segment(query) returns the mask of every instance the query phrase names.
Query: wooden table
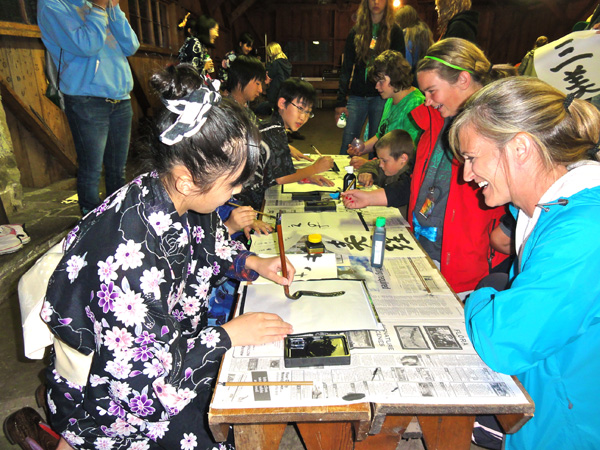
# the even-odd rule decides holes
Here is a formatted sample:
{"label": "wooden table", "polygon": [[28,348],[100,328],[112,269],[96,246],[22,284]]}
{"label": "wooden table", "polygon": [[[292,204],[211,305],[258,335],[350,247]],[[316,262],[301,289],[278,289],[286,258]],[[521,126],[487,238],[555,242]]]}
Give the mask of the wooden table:
{"label": "wooden table", "polygon": [[277,450],[287,424],[291,422],[296,424],[307,450],[394,450],[413,417],[418,420],[427,449],[448,450],[469,450],[475,416],[479,414],[495,414],[506,432],[515,433],[533,416],[534,403],[517,381],[529,401],[528,405],[469,405],[371,404],[365,403],[337,406],[305,408],[249,409],[209,409],[209,426],[216,440],[226,440],[230,425],[233,425],[236,446],[237,450]]}
{"label": "wooden table", "polygon": [[339,85],[339,80],[324,80],[321,78],[314,78],[305,78],[304,80],[309,82],[313,86],[317,92],[316,103],[316,108],[322,108],[322,102],[325,100],[330,100],[335,101],[337,98],[337,92]]}
{"label": "wooden table", "polygon": [[[308,450],[368,450],[394,450],[413,417],[418,420],[427,449],[452,450],[470,450],[473,425],[476,415],[495,414],[506,433],[514,433],[533,416],[534,408],[533,402],[518,380],[512,377],[518,387],[524,395],[526,402],[518,404],[502,404],[492,398],[470,404],[464,402],[430,403],[370,403],[366,402],[334,406],[227,409],[215,409],[211,407],[209,411],[209,426],[216,440],[225,440],[231,424],[234,431],[237,450],[277,450],[287,424],[295,423]],[[458,381],[471,382],[470,378]],[[433,262],[429,261],[433,269]]]}
{"label": "wooden table", "polygon": [[289,422],[296,423],[307,449],[349,449],[353,449],[355,440],[365,439],[371,426],[371,409],[369,403],[360,403],[341,406],[328,406],[305,408],[223,409],[219,410],[211,408],[209,412],[209,426],[216,440],[225,440],[228,434],[229,426],[233,425],[236,446],[238,450],[248,449],[255,450],[277,450],[286,427]]}

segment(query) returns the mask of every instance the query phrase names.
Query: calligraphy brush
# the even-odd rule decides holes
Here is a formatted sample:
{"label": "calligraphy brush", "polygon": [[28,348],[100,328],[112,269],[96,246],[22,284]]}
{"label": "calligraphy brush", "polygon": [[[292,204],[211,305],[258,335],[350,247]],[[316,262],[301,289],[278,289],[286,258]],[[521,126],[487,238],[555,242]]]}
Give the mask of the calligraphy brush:
{"label": "calligraphy brush", "polygon": [[[285,278],[288,276],[284,246],[284,242],[282,233],[281,218],[281,213],[278,213],[276,217],[276,230],[278,237],[278,242],[281,265],[282,276]],[[291,298],[288,285],[284,285],[284,292],[287,298]]]}
{"label": "calligraphy brush", "polygon": [[[327,293],[303,290],[299,290],[292,294],[290,294],[288,285],[284,285],[284,292],[286,297],[292,300],[297,300],[303,295],[321,297],[331,297],[344,295],[345,291],[329,292]],[[278,237],[278,242],[281,264],[282,277],[287,278],[288,273],[287,269],[283,238],[282,234],[281,219],[281,213],[278,213],[276,220],[276,230]]]}
{"label": "calligraphy brush", "polygon": [[[257,214],[258,214],[272,218],[276,219],[276,216],[269,214],[263,212],[257,211],[253,209],[252,211]],[[244,205],[240,205],[229,201],[225,203],[236,208],[242,206]]]}
{"label": "calligraphy brush", "polygon": [[[311,148],[316,152],[318,156],[322,157],[323,155],[315,146],[311,144]],[[339,174],[339,168],[335,162],[336,161],[334,161],[332,169],[330,169]]]}

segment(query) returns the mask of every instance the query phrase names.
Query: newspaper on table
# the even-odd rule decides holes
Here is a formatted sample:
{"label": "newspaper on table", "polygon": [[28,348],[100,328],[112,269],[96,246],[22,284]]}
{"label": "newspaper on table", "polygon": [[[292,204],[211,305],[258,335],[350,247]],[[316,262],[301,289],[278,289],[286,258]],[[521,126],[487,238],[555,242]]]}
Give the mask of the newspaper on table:
{"label": "newspaper on table", "polygon": [[[338,278],[363,278],[384,329],[374,330],[357,330],[346,332],[351,352],[351,364],[344,366],[325,366],[291,369],[284,368],[283,342],[259,346],[237,347],[229,350],[225,355],[211,407],[217,409],[343,405],[355,402],[373,402],[389,404],[440,404],[457,405],[528,404],[527,399],[510,376],[494,372],[481,360],[473,348],[466,332],[462,307],[440,274],[423,252],[417,256],[386,258],[381,269],[371,268],[368,256],[360,255],[336,254]],[[258,381],[310,381],[312,385],[265,386],[225,386],[223,382]]]}

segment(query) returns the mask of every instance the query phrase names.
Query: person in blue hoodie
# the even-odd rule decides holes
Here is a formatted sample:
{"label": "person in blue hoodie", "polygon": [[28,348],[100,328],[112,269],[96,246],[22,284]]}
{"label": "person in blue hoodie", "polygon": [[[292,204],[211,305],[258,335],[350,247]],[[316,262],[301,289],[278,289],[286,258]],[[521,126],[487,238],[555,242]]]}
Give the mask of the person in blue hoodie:
{"label": "person in blue hoodie", "polygon": [[119,0],[97,0],[93,3],[85,0],[38,0],[38,23],[44,43],[59,71],[59,88],[65,96],[65,112],[71,129],[78,160],[77,191],[80,208],[84,215],[100,205],[99,186],[102,169],[104,163],[107,197],[125,184],[125,169],[130,140],[133,113],[129,94],[133,87],[133,78],[127,59],[137,51],[139,42],[119,4]]}
{"label": "person in blue hoodie", "polygon": [[450,141],[455,153],[464,160],[464,180],[479,185],[487,205],[493,207],[509,203],[517,221],[515,236],[517,255],[508,288],[501,291],[488,287],[476,290],[465,301],[466,330],[478,354],[493,370],[517,377],[535,402],[535,415],[516,433],[505,437],[505,449],[542,450],[546,449],[575,450],[596,449],[600,440],[600,391],[598,386],[600,339],[600,258],[600,165],[599,161],[600,112],[587,102],[564,94],[540,80],[529,77],[511,77],[491,83],[472,96],[450,130]]}

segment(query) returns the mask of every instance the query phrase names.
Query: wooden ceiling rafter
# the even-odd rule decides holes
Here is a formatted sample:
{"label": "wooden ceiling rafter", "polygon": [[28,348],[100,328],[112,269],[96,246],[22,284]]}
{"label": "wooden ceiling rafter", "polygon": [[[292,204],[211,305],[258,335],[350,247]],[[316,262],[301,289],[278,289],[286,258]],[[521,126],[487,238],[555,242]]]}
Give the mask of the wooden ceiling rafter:
{"label": "wooden ceiling rafter", "polygon": [[235,9],[231,14],[230,24],[231,23],[232,24],[250,8],[256,1],[257,0],[243,0]]}
{"label": "wooden ceiling rafter", "polygon": [[223,17],[225,17],[223,14],[222,6],[225,1],[226,0],[216,0],[213,2],[213,6],[211,10],[210,11],[210,15],[214,18],[217,11],[218,10],[220,10]]}
{"label": "wooden ceiling rafter", "polygon": [[547,7],[550,12],[558,19],[564,19],[565,17],[565,11],[562,11],[558,6],[554,0],[541,0],[541,3]]}

